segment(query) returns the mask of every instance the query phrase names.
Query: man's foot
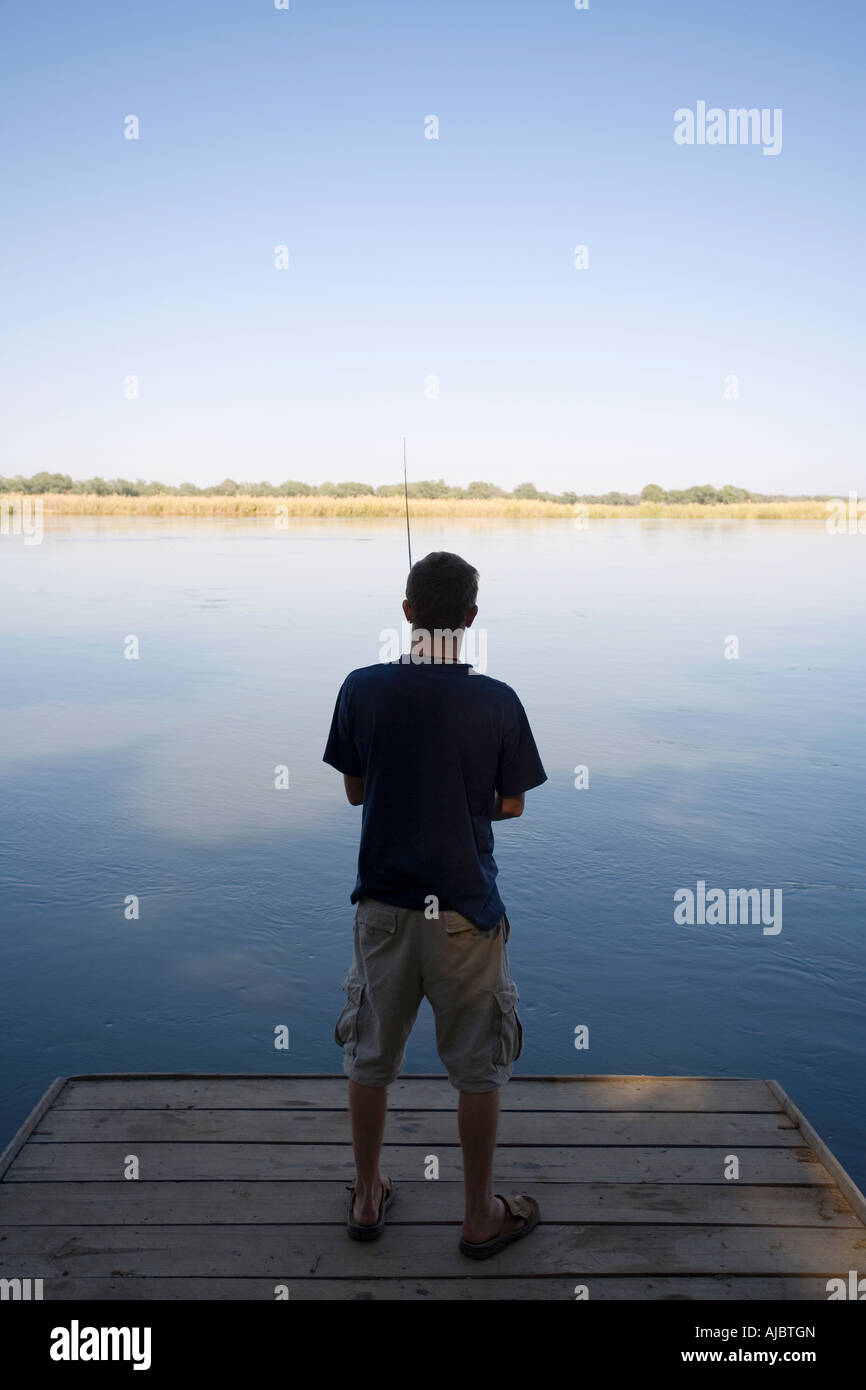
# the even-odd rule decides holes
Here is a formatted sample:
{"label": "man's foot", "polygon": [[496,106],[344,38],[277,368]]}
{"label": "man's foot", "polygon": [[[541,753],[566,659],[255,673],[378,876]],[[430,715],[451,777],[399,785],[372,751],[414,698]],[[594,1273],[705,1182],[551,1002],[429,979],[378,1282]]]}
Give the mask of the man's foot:
{"label": "man's foot", "polygon": [[503,1198],[494,1194],[494,1205],[489,1218],[478,1222],[474,1225],[464,1224],[459,1246],[461,1253],[474,1259],[486,1259],[513,1242],[519,1240],[530,1233],[538,1223],[540,1216],[537,1200],[527,1194],[512,1194]]}
{"label": "man's foot", "polygon": [[526,1224],[525,1219],[513,1217],[500,1197],[494,1197],[494,1207],[489,1217],[475,1224],[464,1222],[461,1232],[462,1239],[471,1244],[481,1244],[502,1235],[508,1234]]}
{"label": "man's foot", "polygon": [[362,1196],[356,1195],[352,1208],[352,1220],[354,1224],[364,1226],[375,1226],[379,1219],[383,1190],[383,1183],[379,1179],[372,1189]]}
{"label": "man's foot", "polygon": [[378,1239],[384,1230],[386,1213],[394,1200],[395,1190],[392,1180],[386,1176],[376,1182],[373,1188],[362,1194],[357,1193],[357,1179],[348,1185],[349,1196],[346,1206],[346,1226],[350,1238],[361,1241],[370,1241]]}

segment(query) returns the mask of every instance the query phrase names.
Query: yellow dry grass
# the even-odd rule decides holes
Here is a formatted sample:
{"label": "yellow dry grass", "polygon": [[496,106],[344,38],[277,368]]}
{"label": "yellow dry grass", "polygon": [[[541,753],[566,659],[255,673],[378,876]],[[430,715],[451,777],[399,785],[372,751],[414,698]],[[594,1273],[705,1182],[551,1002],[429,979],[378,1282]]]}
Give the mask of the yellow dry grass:
{"label": "yellow dry grass", "polygon": [[[96,495],[53,493],[41,495],[44,515],[217,517],[395,518],[405,515],[402,496],[379,497],[367,495],[344,497],[309,496],[291,497],[215,496],[183,496],[160,494],[153,496]],[[410,498],[410,511],[413,518],[427,517],[508,519],[523,518],[573,519],[582,516],[593,518],[636,518],[760,520],[769,519],[792,520],[827,519],[828,503],[818,500],[774,502],[751,502],[704,505],[643,502],[635,506],[591,504],[572,505],[522,499]],[[21,494],[0,494],[0,507],[18,501]]]}
{"label": "yellow dry grass", "polygon": [[[168,494],[148,496],[45,494],[44,514],[215,517],[353,517],[386,518],[403,516],[405,504],[401,496],[380,497],[364,495],[346,497],[308,496],[282,497],[226,496],[179,496]],[[511,499],[435,499],[409,498],[412,516],[466,516],[512,517],[574,516],[574,509],[567,505]]]}
{"label": "yellow dry grass", "polygon": [[622,506],[590,504],[586,508],[588,516],[598,518],[621,517],[683,519],[713,519],[717,518],[737,520],[765,519],[792,520],[827,519],[829,503],[816,499],[808,499],[803,501],[721,503],[705,505],[694,503],[683,504],[643,502],[636,506]]}

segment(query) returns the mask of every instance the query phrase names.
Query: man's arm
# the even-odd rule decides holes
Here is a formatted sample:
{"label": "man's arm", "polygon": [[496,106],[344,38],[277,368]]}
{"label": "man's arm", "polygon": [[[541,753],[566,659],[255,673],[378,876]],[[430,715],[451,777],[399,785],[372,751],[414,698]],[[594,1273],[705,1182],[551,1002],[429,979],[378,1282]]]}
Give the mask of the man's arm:
{"label": "man's arm", "polygon": [[344,774],[343,778],[347,799],[352,806],[359,806],[363,804],[364,795],[363,788],[363,781],[361,777]]}
{"label": "man's arm", "polygon": [[363,805],[363,768],[352,733],[349,699],[353,672],[342,684],[337,698],[323,760],[342,774],[347,798],[351,806]]}
{"label": "man's arm", "polygon": [[[510,691],[511,707],[506,714],[495,786],[496,797],[492,819],[496,821],[519,817],[524,812],[525,792],[547,781],[523,706],[514,692]],[[509,794],[503,794],[508,787]]]}

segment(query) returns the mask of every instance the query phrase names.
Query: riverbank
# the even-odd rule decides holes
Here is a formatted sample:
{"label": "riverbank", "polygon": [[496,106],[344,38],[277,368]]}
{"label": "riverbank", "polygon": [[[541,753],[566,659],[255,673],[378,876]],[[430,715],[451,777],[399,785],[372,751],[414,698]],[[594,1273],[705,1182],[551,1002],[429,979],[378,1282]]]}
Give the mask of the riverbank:
{"label": "riverbank", "polygon": [[[365,495],[342,497],[315,496],[263,497],[244,495],[189,496],[169,494],[146,496],[77,494],[71,493],[21,494],[0,494],[0,509],[40,501],[45,515],[233,517],[358,517],[391,518],[404,516],[404,498],[398,495],[384,497]],[[831,504],[820,500],[715,504],[644,502],[637,505],[567,504],[528,499],[497,498],[493,499],[409,498],[412,517],[480,517],[492,519],[541,518],[573,520],[583,518],[775,520],[827,520]]]}

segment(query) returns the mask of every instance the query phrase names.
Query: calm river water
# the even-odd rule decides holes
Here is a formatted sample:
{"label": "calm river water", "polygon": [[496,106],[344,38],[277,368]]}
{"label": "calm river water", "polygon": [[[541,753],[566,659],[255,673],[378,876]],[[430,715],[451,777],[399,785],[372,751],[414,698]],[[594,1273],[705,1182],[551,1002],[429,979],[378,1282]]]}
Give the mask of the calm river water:
{"label": "calm river water", "polygon": [[[413,550],[456,549],[481,571],[476,657],[490,674],[515,686],[527,710],[550,781],[528,795],[525,817],[495,829],[501,889],[512,925],[510,955],[526,1037],[518,1071],[543,1074],[630,1073],[777,1077],[862,1185],[866,1180],[863,1081],[866,1052],[864,730],[866,541],[805,522],[415,522]],[[236,521],[48,518],[41,546],[0,536],[0,812],[2,816],[2,1134],[4,1143],[54,1076],[87,1071],[340,1071],[341,1056],[332,1036],[351,948],[353,884],[360,813],[346,804],[339,775],[320,761],[337,690],[347,671],[378,660],[385,629],[399,629],[407,560],[401,523]],[[781,932],[757,922],[683,925],[674,920],[675,892],[711,888],[781,890]],[[441,1071],[426,1004],[408,1049],[407,1071]],[[289,1027],[289,1051],[274,1050],[274,1029]],[[289,768],[288,790],[274,788],[276,766]],[[575,1049],[577,1026],[588,1027],[589,1049]],[[139,919],[124,916],[129,895],[139,898]],[[125,658],[129,637],[138,638],[139,659]]]}

